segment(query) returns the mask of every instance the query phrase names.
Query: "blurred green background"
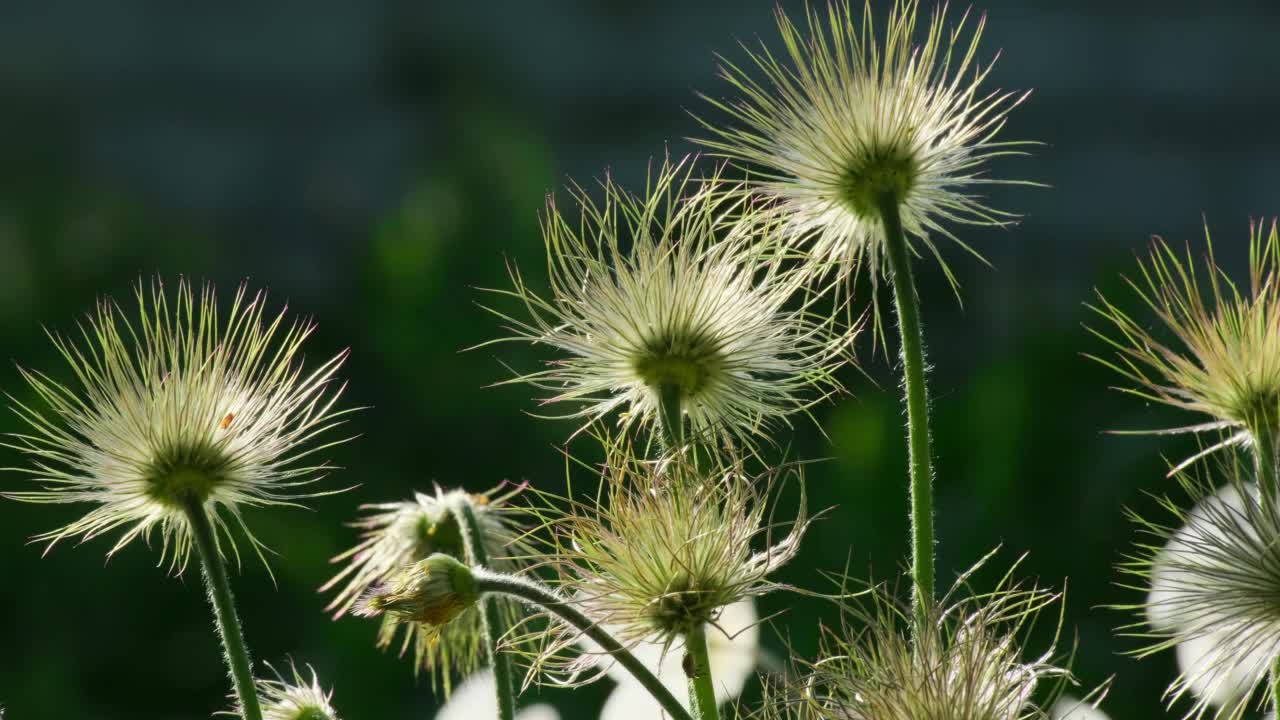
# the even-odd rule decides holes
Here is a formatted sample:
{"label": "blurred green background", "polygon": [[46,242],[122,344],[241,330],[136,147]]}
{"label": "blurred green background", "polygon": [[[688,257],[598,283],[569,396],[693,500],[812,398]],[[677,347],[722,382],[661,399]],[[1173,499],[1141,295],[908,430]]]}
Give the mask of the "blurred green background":
{"label": "blurred green background", "polygon": [[[250,511],[247,521],[274,550],[277,585],[254,563],[234,577],[250,642],[258,659],[314,663],[347,718],[428,718],[436,701],[405,663],[374,649],[370,622],[329,622],[315,589],[333,572],[326,560],[351,544],[356,504],[401,498],[434,482],[482,490],[508,478],[554,490],[563,484],[562,445],[573,425],[532,419],[528,389],[483,387],[508,376],[500,360],[528,370],[545,357],[520,346],[458,353],[501,332],[477,306],[478,286],[502,286],[506,258],[542,279],[538,214],[547,192],[610,168],[625,181],[642,178],[648,157],[693,150],[695,89],[722,96],[713,53],[736,53],[735,40],[774,39],[771,3],[720,1],[301,2],[192,4],[121,1],[0,4],[0,353],[14,362],[67,377],[42,328],[68,329],[103,292],[124,296],[140,275],[184,273],[229,287],[245,277],[319,322],[312,359],[351,346],[349,403],[371,407],[353,420],[361,438],[336,451],[334,484],[360,484],[354,492],[314,502],[314,511]],[[986,58],[1002,50],[991,85],[1036,90],[1012,117],[1005,137],[1043,140],[1034,158],[998,164],[996,174],[1044,182],[1050,189],[994,188],[991,204],[1026,214],[1012,230],[964,229],[995,269],[951,251],[964,291],[962,308],[932,263],[918,269],[934,371],[941,575],[948,579],[999,543],[1006,564],[1027,551],[1023,575],[1069,588],[1067,626],[1079,639],[1075,670],[1089,685],[1116,674],[1109,710],[1114,718],[1160,717],[1160,693],[1175,671],[1170,653],[1139,663],[1120,654],[1137,646],[1112,630],[1131,618],[1099,606],[1141,598],[1116,586],[1115,564],[1136,538],[1122,508],[1155,509],[1143,492],[1167,490],[1161,454],[1183,450],[1160,438],[1108,436],[1105,429],[1166,426],[1179,418],[1106,389],[1114,378],[1080,354],[1102,348],[1083,328],[1093,287],[1121,291],[1119,275],[1153,232],[1200,247],[1202,216],[1214,227],[1221,255],[1241,267],[1249,217],[1280,212],[1276,174],[1280,11],[1273,2],[990,0]],[[198,575],[168,578],[144,544],[132,545],[103,567],[108,541],[58,547],[46,557],[24,539],[75,518],[84,508],[1,504],[0,512],[0,700],[13,720],[64,718],[173,720],[203,718],[226,706],[226,683]],[[812,586],[818,571],[844,568],[890,580],[906,557],[905,447],[892,366],[862,345],[865,372],[844,373],[853,396],[817,408],[829,441],[804,422],[789,437],[795,458],[829,458],[810,470],[813,506],[834,506],[782,579]],[[823,605],[775,594],[761,603],[798,650],[812,652],[816,618],[833,619]],[[541,693],[572,719],[593,717],[609,688]],[[26,393],[12,364],[0,371],[0,387],[21,398]],[[22,476],[6,472],[0,490],[23,487]],[[4,450],[0,466],[22,462]]]}

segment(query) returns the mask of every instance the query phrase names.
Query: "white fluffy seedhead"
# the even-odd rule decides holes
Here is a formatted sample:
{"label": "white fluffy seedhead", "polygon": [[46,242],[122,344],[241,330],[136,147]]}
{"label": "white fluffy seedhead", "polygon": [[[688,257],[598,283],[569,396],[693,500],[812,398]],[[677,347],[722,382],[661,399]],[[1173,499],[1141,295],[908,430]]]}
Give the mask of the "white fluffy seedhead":
{"label": "white fluffy seedhead", "polygon": [[500,292],[520,300],[526,312],[523,318],[501,312],[514,339],[550,347],[559,354],[544,370],[520,375],[510,382],[526,383],[546,392],[545,404],[569,407],[563,415],[590,423],[618,412],[621,425],[656,426],[664,389],[674,392],[695,436],[751,443],[767,437],[766,430],[841,388],[831,372],[846,361],[852,333],[836,329],[833,319],[811,309],[816,297],[806,288],[802,271],[769,246],[771,235],[750,218],[754,207],[738,189],[725,187],[718,177],[696,178],[691,160],[664,162],[640,195],[631,194],[606,177],[600,202],[579,188],[574,194],[581,211],[580,223],[565,216],[551,199],[543,225],[551,293],[535,293],[518,271],[512,270],[513,290]]}
{"label": "white fluffy seedhead", "polygon": [[753,185],[785,220],[784,234],[791,246],[806,249],[817,266],[833,265],[841,276],[850,277],[867,261],[873,284],[882,272],[884,233],[881,211],[884,202],[895,203],[915,252],[932,254],[955,283],[934,238],[946,237],[972,253],[947,227],[951,224],[1004,225],[1015,217],[989,207],[978,191],[994,184],[1028,184],[987,176],[988,161],[1000,156],[1021,154],[1028,143],[997,140],[1008,114],[1027,94],[981,89],[992,65],[979,62],[978,49],[986,18],[971,21],[967,12],[949,28],[946,5],[939,6],[927,22],[921,22],[918,0],[894,0],[881,33],[874,22],[869,0],[859,9],[856,2],[833,0],[826,13],[811,7],[800,24],[778,11],[783,51],[745,48],[748,61],[741,66],[725,59],[721,74],[740,93],[736,99],[709,101],[730,119],[727,124],[701,119],[709,136],[702,144],[755,172]]}
{"label": "white fluffy seedhead", "polygon": [[43,486],[40,490],[6,493],[6,497],[32,503],[89,503],[96,506],[71,524],[35,537],[50,544],[75,535],[88,539],[120,528],[124,531],[108,554],[158,529],[162,539],[161,563],[169,558],[172,570],[183,571],[191,546],[188,506],[203,506],[223,539],[218,549],[234,548],[226,516],[244,529],[256,551],[260,548],[240,518],[243,507],[297,505],[300,500],[330,493],[307,489],[330,469],[311,456],[344,440],[313,443],[343,422],[346,412],[333,409],[343,387],[335,381],[345,352],[309,370],[303,369],[302,347],[314,328],[309,322],[287,321],[286,311],[267,316],[265,293],[250,294],[243,284],[235,293],[229,312],[221,316],[211,284],[196,294],[184,279],[171,296],[158,278],[149,287],[137,286],[138,314],[132,315],[107,298],[79,329],[78,337],[50,336],[71,367],[73,383],[37,371],[21,370],[37,400],[26,401],[10,396],[14,411],[29,425],[27,432],[10,436],[6,444],[26,454],[32,465],[16,469]]}
{"label": "white fluffy seedhead", "polygon": [[1134,516],[1148,536],[1120,568],[1129,576],[1128,586],[1146,593],[1145,602],[1121,608],[1140,612],[1142,620],[1122,629],[1146,643],[1134,654],[1141,657],[1171,649],[1176,653],[1181,673],[1166,693],[1171,705],[1183,699],[1189,703],[1187,717],[1238,720],[1250,711],[1254,697],[1263,703],[1274,691],[1270,669],[1280,653],[1280,512],[1275,498],[1266,499],[1253,479],[1254,467],[1232,450],[1205,467],[1201,464],[1179,471],[1175,476],[1193,505],[1189,511],[1169,499],[1161,502],[1171,519],[1160,524]]}

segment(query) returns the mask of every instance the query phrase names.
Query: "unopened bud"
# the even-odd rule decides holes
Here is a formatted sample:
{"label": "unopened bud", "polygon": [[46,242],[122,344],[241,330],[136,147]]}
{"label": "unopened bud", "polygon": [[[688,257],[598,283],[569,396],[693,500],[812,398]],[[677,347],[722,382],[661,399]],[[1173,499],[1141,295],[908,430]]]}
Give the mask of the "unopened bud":
{"label": "unopened bud", "polygon": [[386,585],[372,590],[356,608],[355,613],[364,616],[373,616],[386,613],[401,619],[436,626],[444,625],[477,602],[479,596],[472,570],[451,556],[438,553],[406,567]]}

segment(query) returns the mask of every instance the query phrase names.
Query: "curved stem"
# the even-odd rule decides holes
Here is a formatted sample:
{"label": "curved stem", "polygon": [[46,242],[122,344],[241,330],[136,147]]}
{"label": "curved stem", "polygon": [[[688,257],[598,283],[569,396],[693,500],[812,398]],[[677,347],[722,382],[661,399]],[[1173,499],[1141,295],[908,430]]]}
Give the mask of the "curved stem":
{"label": "curved stem", "polygon": [[495,573],[482,567],[475,567],[473,571],[477,587],[481,593],[506,595],[545,609],[581,632],[588,638],[596,643],[625,669],[657,700],[674,720],[695,720],[663,683],[628,650],[611,635],[572,605],[557,595],[554,591],[526,578]]}
{"label": "curved stem", "polygon": [[910,253],[902,226],[898,201],[894,195],[886,194],[880,198],[879,208],[885,231],[885,249],[891,276],[900,333],[900,342],[907,410],[912,536],[912,574],[915,586],[914,603],[918,622],[922,624],[934,597],[934,543],[931,441],[929,428],[927,388],[925,378],[924,343],[917,296],[911,269]]}
{"label": "curved stem", "polygon": [[200,501],[193,499],[185,503],[184,510],[189,522],[195,547],[201,563],[209,597],[224,650],[224,656],[240,707],[243,720],[262,720],[262,714],[253,677],[251,663],[222,557],[217,548],[214,531],[206,509]]}
{"label": "curved stem", "polygon": [[700,626],[685,636],[686,650],[685,670],[688,676],[690,699],[697,720],[718,720],[718,704],[715,697],[706,638],[705,626]]}
{"label": "curved stem", "polygon": [[659,411],[664,439],[670,449],[679,448],[684,442],[684,431],[681,402],[681,391],[679,385],[672,383],[664,383],[659,386]]}
{"label": "curved stem", "polygon": [[[515,710],[515,695],[512,668],[510,658],[498,650],[497,643],[505,632],[502,622],[497,598],[487,597],[480,600],[485,645],[495,677],[496,693],[499,720],[514,720]],[[468,563],[474,566],[488,566],[490,562],[481,531],[470,501],[458,501],[453,504],[453,512],[462,532]]]}

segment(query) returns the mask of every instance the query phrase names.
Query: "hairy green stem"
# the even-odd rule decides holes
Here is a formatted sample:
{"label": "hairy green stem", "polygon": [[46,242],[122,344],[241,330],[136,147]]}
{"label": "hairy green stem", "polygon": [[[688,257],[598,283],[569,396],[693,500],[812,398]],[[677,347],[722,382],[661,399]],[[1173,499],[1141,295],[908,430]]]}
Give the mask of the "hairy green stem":
{"label": "hairy green stem", "polygon": [[597,644],[635,678],[662,706],[668,715],[675,720],[695,720],[663,683],[615,638],[551,589],[526,578],[496,573],[481,567],[475,567],[473,571],[478,590],[484,593],[510,596],[544,609],[578,630]]}
{"label": "hairy green stem", "polygon": [[[497,597],[487,597],[480,600],[485,647],[494,673],[499,720],[514,720],[516,703],[512,668],[510,658],[499,650],[497,643],[505,632],[502,622]],[[479,525],[470,501],[458,501],[453,504],[453,513],[462,531],[468,563],[473,566],[488,566],[490,562]]]}
{"label": "hairy green stem", "polygon": [[902,225],[898,198],[891,193],[880,197],[879,208],[885,232],[885,250],[890,272],[900,333],[901,360],[903,367],[908,429],[912,548],[912,575],[915,587],[914,604],[920,632],[934,597],[934,522],[931,445],[929,425],[923,337],[918,300],[912,274],[910,252]]}
{"label": "hairy green stem", "polygon": [[207,511],[202,502],[193,498],[184,503],[184,510],[188,520],[195,547],[201,563],[209,597],[224,650],[224,656],[240,707],[243,720],[262,720],[262,714],[254,682],[251,663],[222,556],[218,550],[214,530]]}
{"label": "hairy green stem", "polygon": [[670,449],[676,449],[684,444],[684,429],[680,386],[674,383],[664,383],[659,386],[659,413],[665,441]]}
{"label": "hairy green stem", "polygon": [[1270,673],[1270,681],[1272,697],[1271,696],[1272,710],[1272,717],[1280,712],[1280,655],[1273,661]]}
{"label": "hairy green stem", "polygon": [[700,626],[685,635],[686,648],[685,671],[688,676],[690,701],[696,720],[718,720],[718,704],[716,700],[707,646],[705,626]]}
{"label": "hairy green stem", "polygon": [[1280,497],[1280,481],[1278,481],[1276,431],[1268,428],[1271,423],[1264,423],[1260,430],[1252,431],[1253,444],[1258,483],[1264,508],[1274,509]]}

